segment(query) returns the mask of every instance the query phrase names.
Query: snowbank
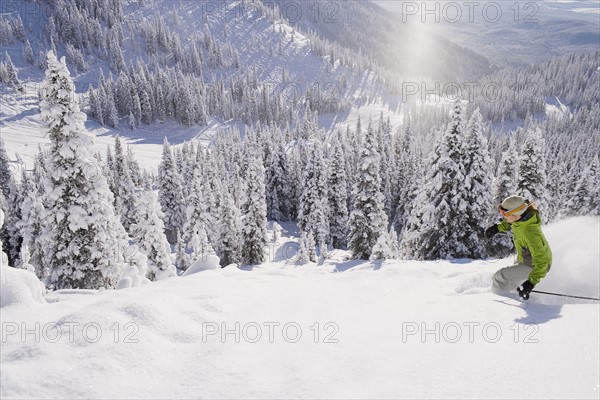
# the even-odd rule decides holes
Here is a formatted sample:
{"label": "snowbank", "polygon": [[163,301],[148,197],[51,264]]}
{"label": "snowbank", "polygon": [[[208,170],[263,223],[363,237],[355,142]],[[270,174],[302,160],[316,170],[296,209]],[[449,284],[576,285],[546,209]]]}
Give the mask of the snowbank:
{"label": "snowbank", "polygon": [[136,252],[132,257],[132,261],[135,261],[134,265],[127,265],[123,270],[116,287],[117,290],[140,286],[151,282],[146,277],[147,266],[148,260],[146,256],[140,252]]}
{"label": "snowbank", "polygon": [[195,262],[186,270],[182,276],[186,276],[198,273],[199,272],[210,270],[215,270],[220,269],[220,258],[215,255],[203,255],[200,259]]}
{"label": "snowbank", "polygon": [[6,266],[3,264],[0,268],[0,308],[3,307],[16,304],[25,305],[36,303],[45,303],[43,296],[45,292],[45,287],[33,273],[23,269],[18,269]]}

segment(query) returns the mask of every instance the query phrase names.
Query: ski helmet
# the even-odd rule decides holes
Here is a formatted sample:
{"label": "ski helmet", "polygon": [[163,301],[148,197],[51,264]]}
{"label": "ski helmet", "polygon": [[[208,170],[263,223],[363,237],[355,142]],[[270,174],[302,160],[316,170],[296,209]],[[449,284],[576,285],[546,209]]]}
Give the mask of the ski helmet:
{"label": "ski helmet", "polygon": [[504,216],[515,215],[521,215],[527,211],[528,205],[526,201],[523,197],[514,195],[507,198],[503,201],[500,208]]}

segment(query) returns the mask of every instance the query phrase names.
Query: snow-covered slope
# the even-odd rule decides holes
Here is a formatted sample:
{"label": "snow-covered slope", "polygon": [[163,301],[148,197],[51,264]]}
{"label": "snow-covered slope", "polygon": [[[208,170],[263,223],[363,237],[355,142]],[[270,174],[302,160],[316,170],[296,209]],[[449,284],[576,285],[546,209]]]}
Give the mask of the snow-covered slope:
{"label": "snow-covered slope", "polygon": [[[281,259],[297,247],[295,237],[285,236],[271,248],[274,261],[248,271],[235,268],[208,271],[121,291],[60,291],[49,294],[45,304],[13,304],[1,309],[2,328],[0,394],[4,398],[372,398],[599,398],[599,303],[534,294],[528,303],[489,292],[490,275],[513,260],[466,262],[343,262],[341,252],[323,265],[296,266]],[[599,218],[584,217],[563,221],[545,229],[555,257],[551,273],[536,289],[598,297]]]}
{"label": "snow-covered slope", "polygon": [[[174,36],[180,38],[182,51],[189,51],[191,45],[204,43],[205,33],[209,33],[214,42],[233,49],[239,56],[240,69],[211,66],[209,60],[205,60],[202,74],[207,86],[222,79],[225,83],[249,72],[255,74],[257,86],[266,85],[272,96],[281,95],[285,107],[301,114],[305,106],[301,101],[310,91],[319,89],[324,103],[330,102],[340,112],[320,113],[320,126],[328,130],[338,127],[346,129],[346,124],[355,125],[359,117],[365,120],[378,117],[381,112],[389,113],[393,122],[399,123],[402,119],[399,98],[390,95],[373,72],[359,67],[343,65],[313,51],[308,37],[294,29],[281,18],[274,20],[267,13],[271,8],[239,1],[224,3],[218,7],[211,7],[212,3],[188,1],[178,2],[156,0],[148,3],[130,2],[123,3],[123,51],[125,62],[135,64],[138,60],[150,66],[157,60],[145,53],[146,40],[139,30],[161,20]],[[16,160],[19,153],[30,169],[30,161],[37,149],[37,144],[48,144],[46,128],[39,119],[37,94],[43,77],[43,71],[26,62],[22,52],[23,42],[17,40],[1,47],[10,55],[25,85],[25,96],[3,85],[3,97],[0,106],[0,127],[11,159]],[[116,129],[101,125],[92,118],[86,99],[82,98],[82,107],[90,117],[85,127],[98,137],[96,144],[99,152],[104,153],[107,144],[112,143],[112,136],[119,134],[129,143],[136,144],[135,152],[144,166],[155,169],[164,137],[177,144],[194,139],[207,142],[215,133],[235,127],[244,132],[244,125],[239,119],[227,120],[212,116],[206,125],[183,126],[175,121],[156,122],[130,130],[125,116]],[[35,55],[48,49],[47,16],[52,15],[52,7],[47,3],[8,1],[3,9],[6,18],[14,18],[18,15],[23,21],[26,37],[31,41]],[[102,59],[93,50],[85,56],[88,67],[86,71],[79,71],[72,65],[68,65],[75,80],[77,93],[84,93],[90,84],[98,86],[100,68],[108,78],[111,59]],[[65,46],[58,39],[57,44],[59,56],[65,55]],[[172,67],[171,55],[166,52],[159,55],[167,60],[167,67]],[[178,22],[174,21],[175,10]]]}

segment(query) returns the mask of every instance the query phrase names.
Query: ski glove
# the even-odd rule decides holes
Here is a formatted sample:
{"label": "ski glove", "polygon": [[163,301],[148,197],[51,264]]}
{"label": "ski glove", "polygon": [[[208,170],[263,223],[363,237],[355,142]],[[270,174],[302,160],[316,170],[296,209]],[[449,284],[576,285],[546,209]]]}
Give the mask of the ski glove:
{"label": "ski glove", "polygon": [[490,239],[499,232],[498,226],[495,224],[485,230],[485,237],[488,239]]}
{"label": "ski glove", "polygon": [[517,288],[518,293],[520,297],[524,300],[528,300],[531,292],[535,286],[528,280],[524,282],[523,282],[521,286]]}

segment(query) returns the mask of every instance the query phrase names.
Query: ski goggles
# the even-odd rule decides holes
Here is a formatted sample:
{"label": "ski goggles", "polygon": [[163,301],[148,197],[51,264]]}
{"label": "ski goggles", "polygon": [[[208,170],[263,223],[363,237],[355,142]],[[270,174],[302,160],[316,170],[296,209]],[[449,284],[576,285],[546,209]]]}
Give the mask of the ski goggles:
{"label": "ski goggles", "polygon": [[512,215],[527,208],[528,207],[528,203],[526,202],[521,205],[517,207],[510,210],[508,210],[504,208],[500,205],[499,208],[500,213],[505,217]]}

